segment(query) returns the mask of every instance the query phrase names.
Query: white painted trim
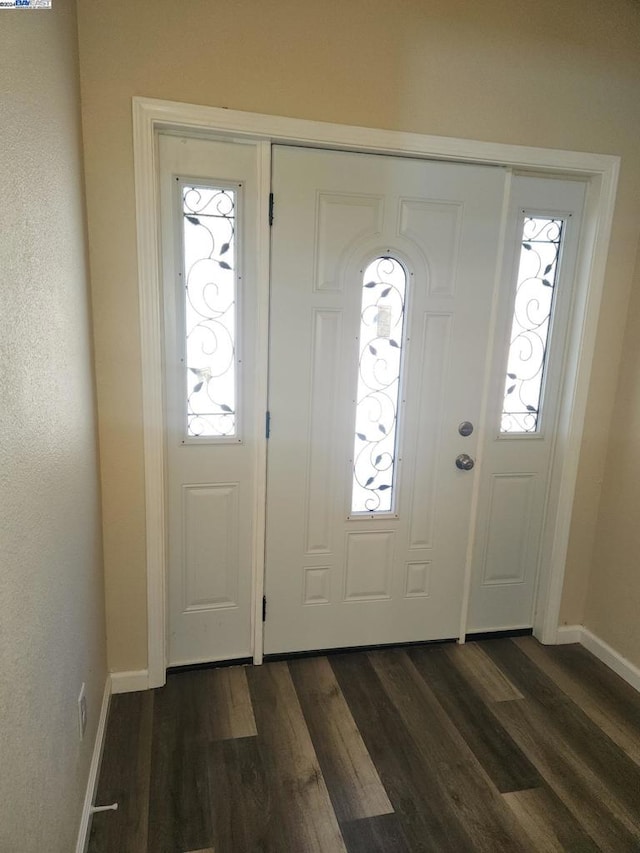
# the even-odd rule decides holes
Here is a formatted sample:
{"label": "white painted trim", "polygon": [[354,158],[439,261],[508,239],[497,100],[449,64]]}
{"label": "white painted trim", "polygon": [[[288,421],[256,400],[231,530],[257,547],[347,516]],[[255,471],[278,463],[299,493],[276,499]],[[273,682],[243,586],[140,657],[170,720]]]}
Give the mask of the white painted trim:
{"label": "white painted trim", "polygon": [[196,105],[139,97],[133,97],[133,108],[140,121],[156,128],[171,128],[180,131],[205,130],[278,143],[385,153],[459,161],[502,165],[584,175],[607,173],[619,160],[617,156],[531,147],[337,124],[232,110],[224,108]]}
{"label": "white painted trim", "polygon": [[583,628],[581,643],[584,647],[633,687],[640,692],[640,668],[623,656],[612,647],[594,634],[586,628]]}
{"label": "white painted trim", "polygon": [[164,385],[162,375],[162,319],[160,243],[159,235],[157,169],[158,154],[153,119],[143,110],[137,109],[134,100],[133,121],[135,187],[137,232],[138,272],[144,448],[146,538],[148,687],[161,687],[166,681],[166,634],[165,630],[166,584],[166,546],[167,540],[165,508]]}
{"label": "white painted trim", "polygon": [[112,693],[111,676],[107,675],[104,688],[103,696],[94,743],[82,812],[76,846],[76,853],[86,853],[88,846],[92,805],[93,807],[98,781],[102,758],[110,700]]}
{"label": "white painted trim", "polygon": [[[262,141],[258,145],[257,252],[257,314],[256,365],[264,365],[264,370],[255,370],[255,411],[258,418],[264,417],[268,404],[268,346],[270,275],[270,233],[268,200],[271,187],[271,143]],[[257,444],[254,476],[255,488],[254,517],[254,554],[253,558],[252,611],[253,658],[255,664],[261,664],[263,660],[264,634],[262,618],[262,601],[264,592],[267,474],[267,442],[263,429],[258,431],[260,438]]]}
{"label": "white painted trim", "polygon": [[583,635],[583,626],[579,625],[558,626],[555,644],[559,645],[580,643]]}
{"label": "white painted trim", "polygon": [[[149,671],[145,670],[133,671],[111,672],[111,686],[112,694],[116,694],[140,691],[148,689],[158,685],[152,684]],[[165,676],[163,683],[167,680]]]}
{"label": "white painted trim", "polygon": [[627,659],[611,646],[588,629],[580,625],[558,627],[556,644],[564,644],[578,642],[609,668],[636,690],[640,692],[640,668]]}
{"label": "white painted trim", "polygon": [[[157,193],[157,132],[162,129],[247,139],[264,144],[260,160],[264,168],[266,147],[273,143],[281,143],[488,164],[587,178],[591,180],[586,211],[586,250],[578,284],[584,292],[578,321],[571,330],[569,363],[575,367],[575,381],[563,389],[564,400],[553,485],[557,498],[549,507],[543,542],[544,558],[537,598],[534,634],[545,643],[555,643],[582,433],[619,168],[618,156],[538,148],[341,125],[135,97],[133,101],[134,155],[143,387],[144,453],[146,501],[148,646],[148,687],[161,686],[165,680],[165,584],[166,536],[164,474],[162,343]],[[254,549],[253,629],[255,662],[261,661],[261,626],[259,619],[264,558],[259,537],[265,521],[261,511],[257,519]],[[258,259],[262,301],[268,255]],[[264,473],[259,474],[256,489],[256,502],[264,485]],[[266,354],[264,329],[260,330],[259,351]],[[260,249],[265,251],[268,243],[262,229],[259,238]],[[261,192],[265,192],[266,168],[261,171]],[[260,449],[257,464],[263,464],[264,456]],[[260,317],[267,317],[261,301]],[[264,391],[260,381],[258,395]]]}
{"label": "white painted trim", "polygon": [[593,175],[585,206],[582,246],[579,250],[575,290],[581,290],[585,302],[580,312],[574,294],[564,371],[566,377],[573,375],[575,380],[562,389],[557,434],[550,468],[551,478],[548,494],[554,494],[554,500],[548,501],[545,515],[541,565],[534,613],[534,636],[545,643],[553,643],[557,634],[580,451],[604,280],[619,172],[619,158],[612,157],[608,170]]}

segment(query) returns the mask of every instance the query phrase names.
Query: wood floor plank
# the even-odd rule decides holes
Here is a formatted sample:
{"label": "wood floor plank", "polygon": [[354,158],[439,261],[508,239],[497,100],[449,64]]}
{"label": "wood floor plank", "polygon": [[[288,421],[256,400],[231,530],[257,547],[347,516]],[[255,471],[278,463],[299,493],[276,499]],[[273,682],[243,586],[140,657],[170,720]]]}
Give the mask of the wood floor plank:
{"label": "wood floor plank", "polygon": [[92,853],[118,853],[125,850],[129,853],[146,853],[151,764],[151,752],[154,694],[149,691],[114,695],[111,701],[100,776],[95,801],[96,805],[118,803],[118,810],[94,814],[92,821],[89,848]]}
{"label": "wood floor plank", "polygon": [[273,797],[266,778],[256,738],[237,738],[214,742],[208,748],[209,759],[208,763],[209,783],[211,792],[212,826],[216,853],[236,853],[240,851],[262,851],[282,849],[285,841],[280,835],[277,812],[273,807]]}
{"label": "wood floor plank", "polygon": [[474,685],[476,689],[488,702],[509,701],[523,698],[522,694],[486,654],[482,647],[483,643],[471,641],[464,644],[447,644],[446,653],[465,677]]}
{"label": "wood floor plank", "polygon": [[544,647],[530,636],[513,641],[568,696],[613,740],[636,762],[640,764],[640,695],[580,645]]}
{"label": "wood floor plank", "polygon": [[199,672],[170,674],[165,687],[155,690],[152,756],[152,780],[149,809],[148,853],[171,853],[213,847],[207,763],[208,732],[202,721],[206,719],[202,709],[203,697]]}
{"label": "wood floor plank", "polygon": [[515,820],[498,793],[486,784],[486,779],[472,753],[405,652],[398,650],[371,653],[369,657],[385,691],[398,710],[415,743],[424,764],[432,766],[435,779],[467,833],[474,841],[474,850],[490,853],[514,853],[532,849],[528,839]]}
{"label": "wood floor plank", "polygon": [[178,679],[183,691],[191,697],[191,708],[184,709],[185,721],[188,725],[187,736],[194,732],[196,738],[204,741],[222,740],[237,737],[250,737],[256,735],[256,727],[246,675],[247,668],[242,666],[233,666],[178,672],[170,674],[169,679]]}
{"label": "wood floor plank", "polygon": [[560,661],[562,665],[574,671],[576,677],[593,686],[595,695],[604,699],[608,697],[619,709],[620,713],[625,715],[634,726],[636,730],[640,730],[640,693],[615,672],[584,647],[578,644],[561,645],[552,647],[539,645],[543,649],[554,652],[555,657]]}
{"label": "wood floor plank", "polygon": [[632,820],[638,821],[640,814],[640,768],[546,675],[534,663],[519,647],[509,640],[499,640],[486,642],[487,652],[530,701],[535,704],[546,719],[548,727],[562,739],[585,766],[589,768],[595,776],[604,782],[610,794],[610,799],[626,810]]}
{"label": "wood floor plank", "polygon": [[332,801],[339,822],[356,820],[391,813],[393,809],[328,661],[325,657],[298,660],[290,662],[289,667],[299,700]]}
{"label": "wood floor plank", "polygon": [[409,847],[400,822],[395,814],[388,814],[376,817],[348,822],[341,825],[348,853],[411,853],[411,848]]}
{"label": "wood floor plank", "polygon": [[457,819],[457,808],[443,791],[436,779],[432,760],[425,764],[397,709],[384,691],[368,657],[358,653],[332,656],[330,662],[368,751],[372,758],[398,817],[401,822],[412,853],[470,853],[475,850],[474,841]]}
{"label": "wood floor plank", "polygon": [[206,681],[204,687],[208,696],[208,713],[209,735],[212,740],[251,737],[257,734],[255,720],[246,675],[247,668],[243,666],[234,666],[202,671]]}
{"label": "wood floor plank", "polygon": [[265,774],[269,785],[277,799],[278,816],[285,839],[283,850],[300,851],[307,853],[335,853],[346,850],[327,789],[286,663],[270,663],[250,669],[249,682]]}
{"label": "wood floor plank", "polygon": [[541,777],[487,707],[483,699],[475,689],[472,681],[465,679],[457,667],[460,655],[449,656],[445,649],[417,647],[408,651],[409,657],[490,778],[501,793],[542,786]]}
{"label": "wood floor plank", "polygon": [[614,853],[636,853],[640,848],[640,838],[634,830],[633,823],[611,798],[605,784],[586,767],[572,751],[562,737],[549,726],[547,714],[527,699],[519,701],[495,703],[491,709],[511,735],[514,740],[545,779],[546,783],[570,811],[578,822],[603,851]]}
{"label": "wood floor plank", "polygon": [[[337,655],[315,661],[171,674],[164,689],[114,696],[107,726],[105,750],[96,802],[119,802],[119,810],[94,815],[88,853],[413,853],[509,853],[551,851],[634,853],[640,851],[640,765],[634,761],[640,717],[640,697],[582,648],[543,649],[530,637],[509,641],[483,641],[481,650],[454,646]],[[384,803],[394,813],[352,817],[380,809]],[[537,787],[497,791],[529,782]]]}
{"label": "wood floor plank", "polygon": [[564,853],[569,850],[578,853],[597,853],[600,849],[582,828],[577,821],[556,795],[546,787],[519,791],[503,794],[504,798],[529,836],[536,850],[540,853]]}

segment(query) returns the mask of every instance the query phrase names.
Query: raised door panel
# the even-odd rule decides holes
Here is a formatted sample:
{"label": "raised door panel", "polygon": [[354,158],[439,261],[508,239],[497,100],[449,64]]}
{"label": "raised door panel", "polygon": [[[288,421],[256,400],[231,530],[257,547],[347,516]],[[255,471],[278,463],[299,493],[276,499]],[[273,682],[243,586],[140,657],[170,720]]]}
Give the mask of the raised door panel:
{"label": "raised door panel", "polygon": [[184,555],[183,595],[184,613],[237,606],[238,590],[238,555],[239,549],[238,484],[233,484],[183,486],[182,517]]}

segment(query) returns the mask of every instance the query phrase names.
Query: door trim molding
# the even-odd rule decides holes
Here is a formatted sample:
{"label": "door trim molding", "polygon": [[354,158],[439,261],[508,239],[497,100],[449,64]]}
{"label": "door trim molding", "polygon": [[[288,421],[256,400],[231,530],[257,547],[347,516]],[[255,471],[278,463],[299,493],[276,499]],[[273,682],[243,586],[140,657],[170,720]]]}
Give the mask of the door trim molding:
{"label": "door trim molding", "polygon": [[[585,212],[584,241],[577,280],[567,364],[571,367],[569,380],[564,383],[552,478],[557,499],[549,504],[543,537],[541,570],[533,632],[542,642],[554,642],[556,637],[584,419],[620,162],[617,156],[538,148],[342,125],[137,97],[132,101],[140,324],[146,520],[146,549],[149,688],[165,683],[166,533],[161,288],[157,134],[161,130],[248,140],[258,144],[260,209],[258,244],[259,328],[258,361],[265,369],[257,379],[258,413],[266,408],[269,233],[267,210],[270,175],[270,148],[273,143],[289,144],[504,166],[542,173],[581,177],[590,181]],[[256,527],[254,546],[252,627],[255,663],[262,662],[261,608],[264,568],[264,500],[266,492],[266,441],[262,441],[257,454]]]}

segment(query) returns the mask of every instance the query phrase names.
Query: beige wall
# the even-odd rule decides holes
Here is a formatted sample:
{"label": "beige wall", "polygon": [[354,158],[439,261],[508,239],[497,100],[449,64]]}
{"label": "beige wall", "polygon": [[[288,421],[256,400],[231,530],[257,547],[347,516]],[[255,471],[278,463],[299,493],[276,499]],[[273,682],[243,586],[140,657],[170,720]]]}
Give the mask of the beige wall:
{"label": "beige wall", "polygon": [[[154,0],[79,0],[80,47],[101,443],[110,667],[120,671],[146,666],[145,557],[139,349],[130,97],[138,95],[320,120],[513,143],[621,154],[622,172],[581,464],[562,618],[575,623],[583,620],[594,541],[605,542],[608,535],[604,510],[602,533],[596,533],[598,506],[627,305],[640,226],[640,98],[640,8],[634,0],[542,0],[534,5],[502,0],[475,3],[459,0],[237,0],[233,2]],[[594,578],[624,592],[626,575],[620,562],[606,560],[595,567]],[[628,652],[640,663],[640,627],[636,631]],[[625,527],[619,539],[622,552],[635,534]],[[616,473],[611,474],[610,496],[617,494]],[[629,341],[638,338],[633,321],[628,330]],[[609,637],[609,621],[597,623]]]}
{"label": "beige wall", "polygon": [[[106,675],[99,491],[83,198],[75,5],[71,0],[53,0],[54,11],[0,11],[0,23],[0,283],[0,852],[5,853],[69,853],[74,850]],[[77,696],[83,680],[88,694],[88,729],[82,743],[78,733]]]}
{"label": "beige wall", "polygon": [[592,563],[591,579],[586,598],[584,624],[597,635],[603,638],[625,657],[640,665],[640,257],[639,253],[633,292],[629,311],[606,464],[599,521]]}

